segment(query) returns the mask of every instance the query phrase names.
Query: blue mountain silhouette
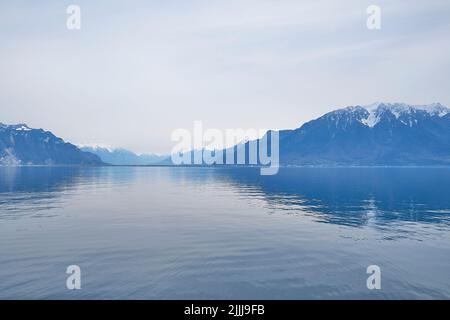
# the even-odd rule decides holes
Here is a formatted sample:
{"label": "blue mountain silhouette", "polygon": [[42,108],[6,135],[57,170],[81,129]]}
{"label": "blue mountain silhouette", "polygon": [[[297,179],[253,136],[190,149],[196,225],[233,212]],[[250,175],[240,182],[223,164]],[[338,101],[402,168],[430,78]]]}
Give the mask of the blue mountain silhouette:
{"label": "blue mountain silhouette", "polygon": [[402,103],[376,103],[369,106],[353,106],[333,111],[319,118],[306,123],[296,130],[289,130],[280,132],[280,159],[283,164],[317,165],[450,165],[450,110],[439,103],[427,105],[409,105]]}
{"label": "blue mountain silhouette", "polygon": [[50,132],[42,129],[35,129],[29,128],[26,124],[10,125],[0,124],[0,165],[102,165],[104,164],[99,157],[91,153],[83,152],[73,144],[67,143]]}

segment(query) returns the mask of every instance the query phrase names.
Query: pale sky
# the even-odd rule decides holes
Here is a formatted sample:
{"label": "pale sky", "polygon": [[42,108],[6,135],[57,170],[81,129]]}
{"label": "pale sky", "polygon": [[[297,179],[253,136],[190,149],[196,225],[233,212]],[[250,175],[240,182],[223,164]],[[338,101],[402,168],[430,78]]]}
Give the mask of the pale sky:
{"label": "pale sky", "polygon": [[[77,144],[100,144],[127,148],[136,152],[168,153],[174,144],[170,139],[172,131],[178,128],[191,129],[195,120],[202,120],[205,128],[260,128],[283,129],[293,128],[336,108],[379,101],[418,104],[439,102],[450,107],[450,2],[446,0],[373,1],[229,0],[80,1],[0,1],[0,123],[26,123],[30,126],[49,130],[67,141]],[[75,3],[81,7],[81,30],[67,30],[66,25],[66,7]],[[381,30],[368,30],[366,9],[371,3],[381,7]]]}

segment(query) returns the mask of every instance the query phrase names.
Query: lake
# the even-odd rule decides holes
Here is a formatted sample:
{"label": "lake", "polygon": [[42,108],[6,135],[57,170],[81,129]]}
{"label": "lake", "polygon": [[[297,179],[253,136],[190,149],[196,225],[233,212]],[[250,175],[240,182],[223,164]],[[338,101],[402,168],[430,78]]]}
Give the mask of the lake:
{"label": "lake", "polygon": [[[450,170],[446,168],[281,168],[276,176],[260,176],[258,168],[122,167],[79,168],[48,167],[1,167],[0,172],[0,299],[371,299],[450,299]],[[66,267],[77,264],[81,269],[81,290],[67,290],[66,285]],[[378,265],[381,271],[381,290],[369,290],[366,285],[368,265]]]}

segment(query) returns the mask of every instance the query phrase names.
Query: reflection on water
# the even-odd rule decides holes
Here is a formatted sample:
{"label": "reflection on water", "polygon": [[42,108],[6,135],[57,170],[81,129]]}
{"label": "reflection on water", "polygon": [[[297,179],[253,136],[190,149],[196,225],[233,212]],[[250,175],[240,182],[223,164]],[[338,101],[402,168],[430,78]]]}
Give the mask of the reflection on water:
{"label": "reflection on water", "polygon": [[[238,298],[332,298],[450,298],[450,170],[446,168],[283,168],[276,176],[260,176],[257,168],[193,168],[121,167],[103,168],[26,167],[22,168],[0,168],[0,298]],[[65,266],[78,263],[83,271],[85,287],[77,292],[65,290]],[[365,288],[365,267],[376,263],[382,268],[383,288],[376,293]]]}
{"label": "reflection on water", "polygon": [[252,189],[257,193],[261,193],[275,213],[285,209],[287,213],[310,213],[316,216],[318,221],[353,226],[361,226],[371,224],[375,226],[389,225],[393,221],[411,221],[431,223],[443,223],[448,226],[450,215],[450,170],[446,168],[299,168],[281,170],[280,174],[274,177],[260,176],[256,171],[246,172],[245,169],[229,171],[221,177],[244,192]]}

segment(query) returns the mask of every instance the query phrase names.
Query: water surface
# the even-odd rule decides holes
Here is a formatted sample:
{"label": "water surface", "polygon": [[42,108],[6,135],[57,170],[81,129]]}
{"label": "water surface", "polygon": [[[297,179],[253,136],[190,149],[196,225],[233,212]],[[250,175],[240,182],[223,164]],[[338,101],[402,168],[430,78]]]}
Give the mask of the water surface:
{"label": "water surface", "polygon": [[[450,169],[441,168],[283,168],[276,176],[260,176],[257,168],[179,168],[149,167],[53,168],[37,167],[7,168],[0,168],[0,298],[37,299],[279,299],[415,299],[450,299]],[[65,286],[67,265],[80,265],[82,272],[82,290],[69,291]],[[373,264],[380,266],[382,273],[382,290],[368,290],[366,286],[366,267]]]}

